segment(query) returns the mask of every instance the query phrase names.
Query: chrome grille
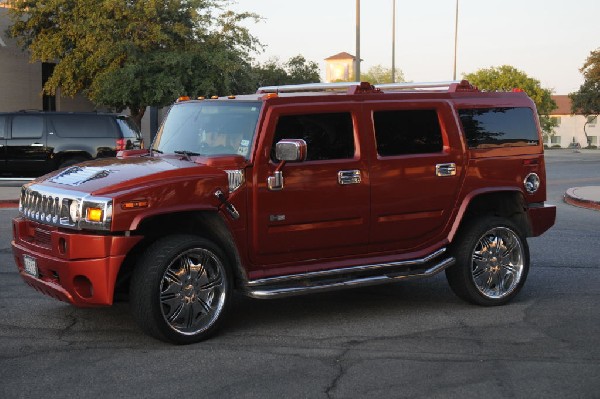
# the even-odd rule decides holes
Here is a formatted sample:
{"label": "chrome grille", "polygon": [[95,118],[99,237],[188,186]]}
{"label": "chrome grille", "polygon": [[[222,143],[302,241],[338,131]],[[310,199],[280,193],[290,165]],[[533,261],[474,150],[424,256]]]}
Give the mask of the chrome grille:
{"label": "chrome grille", "polygon": [[62,227],[75,227],[77,222],[71,219],[70,211],[71,205],[79,207],[80,199],[73,193],[63,190],[39,189],[34,185],[32,186],[26,186],[22,188],[21,193],[19,207],[20,214],[25,218],[46,224]]}

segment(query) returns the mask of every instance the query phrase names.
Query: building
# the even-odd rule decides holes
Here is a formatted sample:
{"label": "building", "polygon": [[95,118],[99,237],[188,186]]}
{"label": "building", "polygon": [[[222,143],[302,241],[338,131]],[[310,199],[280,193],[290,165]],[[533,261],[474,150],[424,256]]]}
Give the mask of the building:
{"label": "building", "polygon": [[590,146],[598,147],[600,132],[600,126],[597,122],[597,116],[586,116],[579,114],[571,114],[571,101],[568,95],[556,95],[552,96],[558,107],[550,113],[550,117],[555,119],[559,125],[554,129],[554,135],[545,139],[545,144],[550,147],[573,148],[584,148]]}
{"label": "building", "polygon": [[[43,85],[50,76],[54,67],[54,63],[30,62],[28,52],[22,50],[14,39],[8,37],[6,31],[11,23],[8,13],[9,0],[0,0],[0,94],[0,112],[10,112],[22,110],[35,110],[73,112],[104,111],[110,111],[110,109],[98,107],[82,95],[78,95],[74,97],[62,96],[59,89],[54,97],[42,94]],[[141,128],[145,143],[149,145],[151,139],[150,134],[150,114],[156,114],[156,110],[149,110],[143,118]],[[157,126],[153,126],[154,132]]]}
{"label": "building", "polygon": [[346,52],[342,52],[325,59],[326,67],[326,82],[349,81],[354,81],[354,68],[356,60],[356,57]]}

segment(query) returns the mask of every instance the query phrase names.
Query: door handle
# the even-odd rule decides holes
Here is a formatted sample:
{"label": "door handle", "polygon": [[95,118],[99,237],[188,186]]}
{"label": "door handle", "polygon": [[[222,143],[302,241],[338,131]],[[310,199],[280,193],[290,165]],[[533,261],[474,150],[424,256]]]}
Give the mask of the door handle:
{"label": "door handle", "polygon": [[340,185],[357,184],[361,183],[361,174],[360,170],[343,170],[338,172],[338,182]]}
{"label": "door handle", "polygon": [[455,176],[456,174],[456,164],[454,163],[445,163],[443,164],[437,164],[436,167],[436,176],[440,177]]}
{"label": "door handle", "polygon": [[43,147],[43,144],[41,143],[32,143],[31,146],[34,147]]}

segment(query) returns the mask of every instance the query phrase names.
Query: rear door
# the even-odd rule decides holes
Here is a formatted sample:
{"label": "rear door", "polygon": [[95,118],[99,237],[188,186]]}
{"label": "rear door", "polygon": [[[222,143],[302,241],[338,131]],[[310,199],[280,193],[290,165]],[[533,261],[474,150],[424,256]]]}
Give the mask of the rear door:
{"label": "rear door", "polygon": [[365,104],[371,113],[373,134],[377,142],[371,170],[371,199],[372,203],[371,230],[372,251],[408,251],[438,242],[444,238],[443,232],[447,226],[456,202],[461,179],[464,172],[462,144],[452,108],[446,101],[434,101],[420,102],[404,102]]}
{"label": "rear door", "polygon": [[49,150],[46,144],[45,119],[44,115],[38,114],[16,114],[11,117],[9,123],[9,134],[6,145],[6,150],[7,170],[12,173],[25,176],[39,175],[43,174],[52,169],[52,151]]}

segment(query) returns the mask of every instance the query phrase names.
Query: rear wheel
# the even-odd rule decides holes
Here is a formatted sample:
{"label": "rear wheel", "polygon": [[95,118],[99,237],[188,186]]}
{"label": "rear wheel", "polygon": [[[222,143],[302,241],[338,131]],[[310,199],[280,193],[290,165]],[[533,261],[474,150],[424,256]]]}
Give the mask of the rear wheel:
{"label": "rear wheel", "polygon": [[473,221],[462,230],[453,246],[452,251],[456,259],[456,264],[446,270],[446,276],[453,291],[463,299],[476,304],[487,306],[501,305],[509,301],[516,296],[524,284],[529,270],[529,249],[525,237],[510,220],[498,217],[484,217]]}
{"label": "rear wheel", "polygon": [[159,240],[152,245],[139,260],[133,274],[131,284],[131,306],[134,317],[140,327],[147,333],[156,338],[178,344],[188,344],[206,339],[217,330],[227,312],[231,301],[232,281],[224,256],[219,247],[210,241],[200,237],[189,235],[174,235]]}

